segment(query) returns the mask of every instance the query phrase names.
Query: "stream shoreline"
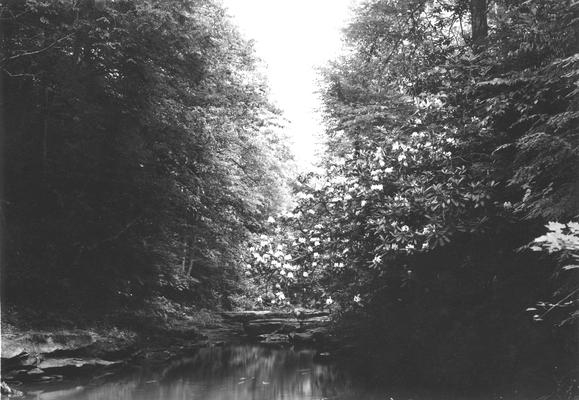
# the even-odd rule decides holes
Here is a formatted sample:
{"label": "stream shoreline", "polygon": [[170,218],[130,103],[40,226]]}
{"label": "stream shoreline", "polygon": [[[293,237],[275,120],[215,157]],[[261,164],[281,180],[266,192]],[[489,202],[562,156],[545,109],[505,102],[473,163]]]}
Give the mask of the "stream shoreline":
{"label": "stream shoreline", "polygon": [[162,364],[174,358],[193,353],[204,347],[241,343],[258,343],[271,346],[314,346],[320,349],[319,354],[327,355],[332,342],[332,336],[329,330],[330,318],[328,311],[312,310],[301,310],[297,312],[271,311],[248,311],[215,313],[210,324],[201,324],[193,318],[186,318],[163,325],[142,327],[138,330],[118,327],[75,329],[46,329],[24,330],[3,323],[1,365],[2,396],[16,397],[24,394],[17,389],[23,384],[38,384],[62,381],[73,377],[110,375],[118,373],[128,367],[145,363]]}

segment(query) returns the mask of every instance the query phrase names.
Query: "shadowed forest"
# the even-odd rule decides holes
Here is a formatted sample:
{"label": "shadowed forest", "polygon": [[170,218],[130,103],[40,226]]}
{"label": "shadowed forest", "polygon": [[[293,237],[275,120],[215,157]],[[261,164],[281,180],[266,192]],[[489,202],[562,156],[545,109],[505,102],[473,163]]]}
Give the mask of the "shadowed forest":
{"label": "shadowed forest", "polygon": [[2,328],[4,332],[101,326],[139,331],[189,318],[203,321],[224,310],[328,309],[331,313],[334,333],[342,339],[344,356],[372,378],[401,385],[467,392],[503,388],[546,399],[572,399],[578,395],[579,193],[579,53],[579,2],[568,0],[363,0],[356,5],[343,32],[345,51],[321,70],[320,91],[324,104],[325,152],[315,171],[298,173],[284,133],[284,116],[271,100],[253,44],[240,35],[219,0],[1,0],[0,5],[1,47],[2,179]]}

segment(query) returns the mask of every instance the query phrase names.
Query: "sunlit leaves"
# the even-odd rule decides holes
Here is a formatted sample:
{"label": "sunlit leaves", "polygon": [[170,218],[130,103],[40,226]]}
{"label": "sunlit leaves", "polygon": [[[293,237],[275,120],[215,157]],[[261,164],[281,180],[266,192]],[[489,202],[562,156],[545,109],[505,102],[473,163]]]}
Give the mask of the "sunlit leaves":
{"label": "sunlit leaves", "polygon": [[564,312],[564,317],[557,317],[558,324],[562,325],[574,320],[579,316],[577,311],[576,296],[579,291],[574,275],[579,267],[579,223],[572,221],[565,223],[551,221],[546,224],[547,232],[533,240],[528,246],[532,251],[543,251],[556,256],[558,260],[560,271],[554,276],[559,282],[559,288],[554,294],[554,298],[550,301],[537,302],[537,308],[530,308],[526,310],[533,313],[533,317],[535,321],[543,321],[549,313],[555,310]]}

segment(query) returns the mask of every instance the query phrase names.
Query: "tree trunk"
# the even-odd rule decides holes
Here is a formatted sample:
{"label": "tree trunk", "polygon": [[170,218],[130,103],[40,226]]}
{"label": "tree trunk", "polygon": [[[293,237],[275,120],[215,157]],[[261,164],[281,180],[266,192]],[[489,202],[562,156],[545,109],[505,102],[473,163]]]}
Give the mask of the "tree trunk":
{"label": "tree trunk", "polygon": [[45,88],[44,91],[43,129],[42,144],[42,170],[43,178],[46,182],[47,176],[48,152],[48,127],[49,109],[48,88]]}
{"label": "tree trunk", "polygon": [[472,41],[475,46],[487,37],[488,33],[487,14],[487,0],[470,0],[471,22],[471,33]]}
{"label": "tree trunk", "polygon": [[186,276],[190,276],[193,268],[195,259],[192,256],[189,262],[189,265],[186,274]]}
{"label": "tree trunk", "polygon": [[184,274],[186,270],[186,263],[187,259],[188,245],[187,240],[185,237],[183,240],[183,252],[181,269],[181,273]]}

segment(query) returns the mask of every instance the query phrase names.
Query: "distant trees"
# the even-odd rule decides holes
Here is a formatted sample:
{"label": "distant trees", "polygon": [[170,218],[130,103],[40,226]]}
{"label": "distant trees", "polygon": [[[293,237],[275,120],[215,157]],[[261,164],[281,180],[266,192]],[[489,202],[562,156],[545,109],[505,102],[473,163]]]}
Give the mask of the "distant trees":
{"label": "distant trees", "polygon": [[243,245],[251,232],[259,231],[267,215],[276,210],[284,196],[285,178],[282,166],[290,158],[278,132],[277,111],[268,103],[266,85],[255,69],[256,64],[251,46],[240,38],[220,7],[211,0],[171,1],[127,1],[9,0],[1,4],[3,104],[5,119],[5,195],[1,206],[6,219],[6,253],[3,275],[6,300],[43,304],[71,304],[71,298],[80,306],[106,307],[111,303],[136,304],[146,297],[157,296],[215,304],[235,289]]}

